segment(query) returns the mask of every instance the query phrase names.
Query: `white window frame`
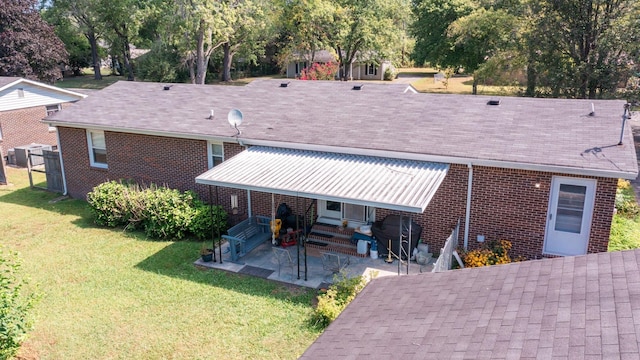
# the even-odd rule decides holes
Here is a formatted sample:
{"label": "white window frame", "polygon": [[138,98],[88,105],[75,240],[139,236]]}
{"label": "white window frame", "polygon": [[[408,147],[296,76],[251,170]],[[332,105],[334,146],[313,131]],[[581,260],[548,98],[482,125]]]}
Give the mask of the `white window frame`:
{"label": "white window frame", "polygon": [[377,75],[378,66],[374,63],[370,63],[365,65],[365,75],[369,76],[370,75],[378,76]]}
{"label": "white window frame", "polygon": [[[45,106],[46,111],[46,115],[47,117],[61,110],[61,105],[59,104],[52,104],[54,105],[49,105]],[[49,124],[48,129],[50,132],[55,131],[57,130],[55,126],[50,126]],[[54,108],[55,106],[55,110]]]}
{"label": "white window frame", "polygon": [[[223,162],[225,157],[224,154],[224,142],[208,141],[207,144],[208,170],[214,167],[214,163],[213,158],[216,157],[220,159],[221,161],[219,162]],[[213,151],[213,145],[220,145],[221,147],[221,154],[214,154]]]}
{"label": "white window frame", "polygon": [[[105,143],[105,148],[99,148],[94,146],[91,134],[94,133],[102,133],[104,138],[104,131],[98,130],[86,130],[89,157],[90,161],[90,166],[93,167],[107,169],[109,165],[106,163],[96,162],[93,149],[98,149],[107,151],[106,145]],[[105,139],[106,144],[106,138]]]}

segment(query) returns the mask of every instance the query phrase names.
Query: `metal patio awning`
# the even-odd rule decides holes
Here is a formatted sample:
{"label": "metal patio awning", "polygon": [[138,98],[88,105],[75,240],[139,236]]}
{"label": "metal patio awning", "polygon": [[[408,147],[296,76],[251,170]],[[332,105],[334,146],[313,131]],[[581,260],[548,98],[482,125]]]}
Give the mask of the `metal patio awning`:
{"label": "metal patio awning", "polygon": [[196,183],[304,197],[418,213],[424,211],[448,172],[449,164],[368,156],[257,146],[254,146],[212,168],[196,178]]}

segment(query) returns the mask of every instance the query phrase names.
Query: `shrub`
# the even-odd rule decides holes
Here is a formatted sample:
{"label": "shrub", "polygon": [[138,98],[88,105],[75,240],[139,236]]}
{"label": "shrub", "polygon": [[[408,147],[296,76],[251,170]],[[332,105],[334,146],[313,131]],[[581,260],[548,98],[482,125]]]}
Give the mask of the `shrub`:
{"label": "shrub", "polygon": [[95,217],[95,223],[99,225],[113,227],[127,225],[132,217],[132,213],[128,197],[130,190],[127,185],[120,182],[110,181],[98,185],[92,191],[87,194],[87,199],[92,213]]}
{"label": "shrub", "polygon": [[334,282],[325,293],[318,296],[318,304],[312,315],[312,322],[315,326],[326,327],[337,318],[337,317],[364,287],[368,283],[367,278],[362,276],[358,276],[348,279],[344,273],[334,276]]}
{"label": "shrub", "polygon": [[331,62],[323,64],[317,63],[312,63],[311,67],[305,68],[301,71],[299,79],[302,80],[334,80],[335,76],[338,69],[338,64]]}
{"label": "shrub", "polygon": [[634,192],[628,180],[619,179],[616,192],[615,203],[615,208],[618,214],[627,217],[631,218],[637,215],[640,211],[635,197]]}
{"label": "shrub", "polygon": [[[202,240],[209,238],[214,234],[221,234],[227,230],[227,215],[222,206],[217,205],[212,207],[198,200],[195,203],[195,214],[189,226],[189,231],[199,239]],[[213,218],[211,210],[213,207]]]}
{"label": "shrub", "polygon": [[486,242],[481,248],[462,253],[462,257],[465,267],[477,267],[500,264],[506,264],[515,261],[521,261],[526,259],[519,257],[513,261],[509,255],[509,251],[511,250],[512,246],[511,242],[507,240],[494,240]]}
{"label": "shrub", "polygon": [[389,67],[385,70],[383,78],[386,81],[390,81],[396,78],[396,72],[393,68]]}
{"label": "shrub", "polygon": [[187,236],[190,223],[196,214],[193,204],[195,194],[192,192],[186,192],[182,194],[177,190],[161,187],[152,186],[144,191],[144,196],[145,208],[142,218],[145,234],[150,237],[165,239],[171,238],[182,239]]}
{"label": "shrub", "polygon": [[0,359],[7,359],[12,357],[16,354],[27,334],[33,326],[30,312],[38,297],[33,293],[24,294],[23,287],[27,281],[18,277],[21,265],[16,253],[4,253],[0,247]]}
{"label": "shrub", "polygon": [[227,215],[221,206],[214,207],[214,220],[213,224],[210,207],[198,199],[197,194],[191,191],[182,193],[177,190],[152,185],[144,189],[137,185],[111,181],[96,186],[87,196],[91,210],[95,217],[96,224],[112,227],[123,226],[127,228],[141,227],[148,237],[162,239],[181,239],[193,235],[201,239],[205,239],[215,230],[226,231]]}

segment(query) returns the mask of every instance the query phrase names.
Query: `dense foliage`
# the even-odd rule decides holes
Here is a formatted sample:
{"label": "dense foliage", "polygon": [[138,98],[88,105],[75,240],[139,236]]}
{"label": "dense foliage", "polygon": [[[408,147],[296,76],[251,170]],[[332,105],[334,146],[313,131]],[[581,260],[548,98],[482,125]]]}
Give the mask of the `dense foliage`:
{"label": "dense foliage", "polygon": [[227,214],[220,205],[212,207],[199,200],[196,194],[190,191],[182,193],[177,190],[164,187],[151,186],[147,188],[143,188],[135,184],[129,184],[121,182],[109,181],[96,186],[87,196],[88,203],[98,225],[113,227],[122,226],[133,229],[138,228],[143,229],[147,236],[158,239],[183,239],[190,236],[194,236],[200,239],[210,238],[214,234],[225,232],[227,224]]}
{"label": "dense foliage", "polygon": [[635,196],[634,192],[629,181],[627,180],[619,179],[616,192],[615,203],[615,207],[617,214],[628,218],[632,218],[636,216],[640,211]]}
{"label": "dense foliage", "polygon": [[64,45],[54,32],[53,28],[43,20],[37,6],[39,1],[33,0],[5,0],[0,7],[0,76],[18,76],[51,83],[61,78],[60,65],[66,62],[68,55]]}
{"label": "dense foliage", "polygon": [[37,298],[36,294],[24,292],[24,286],[26,283],[20,276],[21,263],[16,253],[7,253],[0,248],[0,359],[8,359],[13,357],[19,349],[27,334],[32,329],[32,320],[30,316],[30,312]]}
{"label": "dense foliage", "polygon": [[417,0],[413,9],[416,19],[411,28],[416,40],[414,59],[419,65],[426,63],[442,68],[451,67],[464,71],[474,76],[474,86],[481,79],[499,77],[501,73],[519,70],[527,76],[520,81],[526,83],[526,96],[542,96],[588,98],[598,98],[618,96],[618,88],[623,87],[631,75],[640,71],[637,60],[640,53],[640,2],[633,0],[564,1],[544,0]]}
{"label": "dense foliage", "polygon": [[512,259],[509,253],[512,247],[511,241],[505,240],[492,240],[486,242],[479,248],[466,252],[462,252],[462,257],[465,267],[479,267],[500,264],[506,264],[515,261],[521,261],[525,259],[520,257]]}
{"label": "dense foliage", "polygon": [[334,283],[323,293],[318,296],[318,304],[312,316],[312,323],[316,326],[323,328],[327,327],[330,323],[334,321],[338,316],[365,286],[368,283],[367,278],[360,276],[349,278],[341,272],[334,277]]}

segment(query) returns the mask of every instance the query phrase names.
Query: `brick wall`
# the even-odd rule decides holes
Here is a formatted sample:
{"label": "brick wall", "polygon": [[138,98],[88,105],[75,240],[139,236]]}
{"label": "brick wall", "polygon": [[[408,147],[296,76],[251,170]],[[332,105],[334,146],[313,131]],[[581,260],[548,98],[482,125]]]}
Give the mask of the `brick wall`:
{"label": "brick wall", "polygon": [[[49,131],[48,125],[40,122],[46,115],[46,106],[38,106],[24,109],[12,110],[0,112],[0,126],[2,130],[4,155],[7,156],[6,151],[17,146],[27,145],[33,143],[56,145],[57,141],[55,131]],[[64,107],[69,104],[63,104]]]}
{"label": "brick wall", "polygon": [[207,170],[207,152],[206,141],[110,132],[105,132],[108,169],[95,168],[90,166],[85,129],[59,128],[68,191],[71,196],[77,198],[84,198],[92,188],[102,182],[109,180],[129,179],[142,184],[155,183],[184,191],[189,189],[194,190],[201,195],[204,199],[208,199],[208,192],[206,186],[195,184],[195,177]]}
{"label": "brick wall", "polygon": [[[96,185],[106,180],[126,178],[147,184],[152,182],[183,190],[192,189],[199,193],[204,200],[220,204],[230,213],[230,198],[232,194],[238,195],[239,213],[229,217],[233,224],[246,218],[248,202],[245,190],[217,187],[208,187],[195,184],[194,178],[207,170],[207,143],[203,141],[109,132],[105,132],[109,169],[90,168],[85,129],[59,128],[60,136],[69,193],[73,197],[82,198]],[[554,174],[530,171],[483,167],[474,167],[473,190],[469,234],[469,247],[473,248],[479,245],[476,240],[478,235],[484,235],[487,240],[506,239],[513,242],[512,254],[535,258],[542,255],[551,180]],[[409,214],[423,229],[422,238],[434,252],[439,251],[459,218],[461,222],[460,246],[463,242],[468,176],[468,168],[463,165],[452,164],[445,179],[423,214]],[[588,252],[606,252],[615,197],[616,179],[597,178],[595,205]],[[271,193],[252,191],[251,204],[253,214],[271,216],[273,209]],[[312,199],[275,195],[275,206],[283,202],[287,203],[295,213],[305,211],[311,203]],[[225,158],[229,159],[243,150],[242,146],[232,143],[224,143]],[[376,208],[376,220],[381,220],[387,215],[399,212]]]}

